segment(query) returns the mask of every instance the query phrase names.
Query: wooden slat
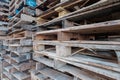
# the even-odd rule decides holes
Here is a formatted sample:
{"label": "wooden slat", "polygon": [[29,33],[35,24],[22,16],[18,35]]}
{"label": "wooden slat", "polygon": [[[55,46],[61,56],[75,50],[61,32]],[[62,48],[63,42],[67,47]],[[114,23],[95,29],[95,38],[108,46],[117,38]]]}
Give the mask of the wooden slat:
{"label": "wooden slat", "polygon": [[30,76],[30,75],[27,74],[22,72],[17,72],[13,73],[13,76],[19,80],[23,80],[31,77]]}
{"label": "wooden slat", "polygon": [[[93,5],[91,5],[87,7],[84,7],[83,9],[80,9],[81,10],[75,11],[75,12],[71,13],[68,14],[68,15],[66,15],[66,17],[65,16],[60,18],[57,18],[50,21],[37,26],[39,26],[41,27],[46,25],[49,25],[52,24],[62,20],[66,20],[66,19],[74,19],[75,20],[75,17],[77,17],[78,18],[79,17],[80,20],[82,18],[82,16],[89,15],[89,16],[92,16],[90,14],[96,13],[97,12],[99,13],[99,12],[105,11],[104,9],[109,10],[107,8],[110,8],[111,9],[111,7],[116,6],[116,5],[120,5],[118,0],[117,0],[115,2],[118,2],[117,4],[112,4],[113,5],[103,6],[104,5],[108,4],[108,3],[110,4],[113,3],[114,1],[113,2],[112,1],[107,0],[104,2],[104,0],[101,0],[101,1]],[[101,6],[98,6],[100,4]],[[101,6],[103,6],[101,9]],[[77,13],[79,13],[78,15]],[[82,14],[80,14],[81,12]],[[76,15],[74,15],[75,13]],[[94,9],[94,8],[96,8]],[[91,10],[89,11],[89,10]],[[110,2],[110,3],[109,3]],[[105,4],[104,3],[105,3]],[[88,10],[88,11],[87,11]],[[83,12],[83,13],[82,13]],[[72,16],[71,15],[72,15]]]}
{"label": "wooden slat", "polygon": [[54,61],[51,60],[43,57],[39,57],[41,58],[34,58],[34,60],[35,60],[42,63],[51,67],[54,67]]}
{"label": "wooden slat", "polygon": [[111,61],[109,61],[102,59],[88,56],[80,55],[79,54],[77,55],[66,58],[64,58],[62,59],[69,60],[75,62],[76,62],[80,63],[94,66],[106,69],[111,70],[118,72],[120,72],[119,66],[120,65]]}
{"label": "wooden slat", "polygon": [[94,76],[81,70],[77,68],[70,66],[66,65],[64,66],[63,67],[59,69],[61,71],[70,73],[75,76],[83,80],[97,80],[93,77]]}
{"label": "wooden slat", "polygon": [[42,70],[39,70],[39,72],[46,76],[47,76],[54,80],[62,80],[60,79],[65,80],[72,80],[72,77],[71,77],[67,75],[57,71],[49,68],[46,68]]}
{"label": "wooden slat", "polygon": [[[68,60],[72,62],[76,62],[88,65],[91,65],[97,67],[103,68],[108,70],[117,71],[115,72],[120,72],[119,65],[120,64],[115,63],[111,61],[112,62],[102,59],[93,57],[77,54],[79,55],[72,56],[68,57],[70,56],[66,57],[61,57],[56,54],[58,53],[47,52],[49,51],[44,51],[38,52],[40,51],[35,51],[36,53],[44,55],[54,59],[60,60],[58,59]],[[45,65],[45,62],[44,63]]]}
{"label": "wooden slat", "polygon": [[96,73],[103,75],[107,77],[119,80],[120,78],[120,73],[112,71],[106,70],[107,69],[103,69],[96,67],[95,67],[88,65],[83,64],[75,62],[68,61],[66,60],[61,59],[59,60],[73,65],[74,65],[82,68]]}
{"label": "wooden slat", "polygon": [[53,34],[51,33],[55,34],[59,32],[75,32],[76,33],[77,32],[81,34],[94,33],[101,33],[106,32],[104,33],[108,32],[112,31],[110,32],[115,32],[120,30],[119,25],[120,27],[120,20],[114,20],[112,21],[108,21],[99,23],[91,24],[87,25],[77,26],[72,27],[63,29],[51,30],[47,31],[37,32],[36,35],[43,34]]}
{"label": "wooden slat", "polygon": [[88,48],[97,49],[110,50],[120,50],[120,42],[108,41],[60,41],[62,42],[56,41],[41,41],[37,42],[37,44],[50,45],[59,45],[66,46],[77,47]]}

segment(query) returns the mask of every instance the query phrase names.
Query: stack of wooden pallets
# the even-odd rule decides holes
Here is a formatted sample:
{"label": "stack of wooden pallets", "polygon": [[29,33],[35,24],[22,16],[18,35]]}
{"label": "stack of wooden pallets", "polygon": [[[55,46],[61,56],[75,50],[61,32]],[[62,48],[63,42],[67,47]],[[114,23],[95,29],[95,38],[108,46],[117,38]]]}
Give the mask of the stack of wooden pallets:
{"label": "stack of wooden pallets", "polygon": [[10,36],[9,40],[8,38],[6,42],[9,42],[7,43],[8,45],[8,49],[4,49],[6,50],[6,54],[4,56],[4,60],[5,58],[3,65],[4,72],[3,73],[3,77],[6,78],[6,77],[10,80],[30,80],[30,74],[29,70],[33,68],[34,68],[35,64],[35,63],[32,59],[32,45],[31,32],[27,31],[21,31],[23,32],[19,32]]}
{"label": "stack of wooden pallets", "polygon": [[[120,78],[120,53],[120,42],[120,38],[119,34],[120,28],[119,29],[120,23],[120,18],[119,14],[120,2],[119,0],[94,0],[96,1],[90,0],[78,0],[74,1],[72,0],[68,0],[65,2],[55,0],[56,1],[49,0],[47,1],[51,1],[50,4],[48,2],[44,1],[38,6],[37,11],[40,11],[39,15],[38,13],[37,26],[33,29],[37,30],[37,31],[34,37],[34,44],[33,49],[34,47],[33,59],[37,61],[36,66],[36,70],[33,70],[31,73],[32,80],[119,80]],[[55,2],[54,6],[50,7],[49,6]],[[44,5],[46,6],[45,10],[43,12]]]}
{"label": "stack of wooden pallets", "polygon": [[[3,41],[4,51],[1,53],[5,54],[2,56],[4,60],[3,63],[3,72],[2,79],[9,80],[29,80],[31,79],[30,72],[31,69],[34,69],[35,63],[32,59],[33,47],[32,49],[33,42],[32,40],[33,32],[29,30],[23,28],[29,25],[30,26],[34,25],[32,23],[35,19],[34,17],[33,19],[34,14],[35,10],[31,8],[31,7],[26,4],[27,3],[26,0],[11,0],[9,4],[9,22],[7,34],[6,39]],[[33,13],[29,12],[31,11],[34,11]]]}
{"label": "stack of wooden pallets", "polygon": [[[0,63],[3,65],[0,65],[2,74],[1,76],[3,80],[120,80],[120,14],[120,0],[11,0],[9,4],[9,19],[8,31],[5,31],[4,34],[8,34],[4,39],[0,40],[2,45],[0,49],[2,49],[0,53],[1,55],[1,59]],[[2,34],[4,32],[0,32]]]}

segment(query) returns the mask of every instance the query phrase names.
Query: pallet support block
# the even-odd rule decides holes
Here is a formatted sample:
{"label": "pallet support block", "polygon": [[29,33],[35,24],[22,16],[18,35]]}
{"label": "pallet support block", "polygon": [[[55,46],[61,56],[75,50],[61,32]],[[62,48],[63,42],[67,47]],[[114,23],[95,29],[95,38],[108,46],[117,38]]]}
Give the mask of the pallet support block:
{"label": "pallet support block", "polygon": [[46,22],[47,22],[47,20],[40,17],[38,18],[37,18],[36,22],[37,20],[37,24],[42,24]]}
{"label": "pallet support block", "polygon": [[37,64],[36,62],[36,70],[40,70],[46,67],[44,64],[38,62]]}
{"label": "pallet support block", "polygon": [[89,36],[85,36],[78,34],[80,33],[75,33],[63,32],[58,32],[58,40],[60,41],[64,41],[77,40],[85,40],[91,38]]}
{"label": "pallet support block", "polygon": [[34,75],[38,72],[35,70],[33,71],[31,71],[31,80],[36,80],[36,76]]}
{"label": "pallet support block", "polygon": [[34,53],[33,55],[33,59],[38,58],[43,56],[37,53]]}
{"label": "pallet support block", "polygon": [[59,17],[61,17],[69,13],[70,12],[62,7],[59,7],[54,10],[57,11],[59,15]]}
{"label": "pallet support block", "polygon": [[[56,52],[58,57],[66,57],[70,55],[71,55],[71,47],[63,46],[56,46]],[[67,63],[65,63],[61,61],[57,60],[57,57],[55,60],[55,68],[57,68],[57,69],[65,65]]]}
{"label": "pallet support block", "polygon": [[41,44],[37,45],[38,46],[34,45],[34,50],[40,51],[45,50],[45,46]]}
{"label": "pallet support block", "polygon": [[120,64],[120,51],[116,51],[115,50],[118,61],[119,66]]}
{"label": "pallet support block", "polygon": [[64,20],[62,24],[63,26],[63,28],[72,27],[74,26],[74,22],[71,22],[67,20]]}
{"label": "pallet support block", "polygon": [[70,40],[70,34],[65,32],[59,32],[58,35],[58,40],[61,41],[66,40],[64,41]]}
{"label": "pallet support block", "polygon": [[62,57],[66,57],[70,55],[71,55],[71,47],[65,46],[56,46],[57,51],[56,49],[57,55],[58,56]]}

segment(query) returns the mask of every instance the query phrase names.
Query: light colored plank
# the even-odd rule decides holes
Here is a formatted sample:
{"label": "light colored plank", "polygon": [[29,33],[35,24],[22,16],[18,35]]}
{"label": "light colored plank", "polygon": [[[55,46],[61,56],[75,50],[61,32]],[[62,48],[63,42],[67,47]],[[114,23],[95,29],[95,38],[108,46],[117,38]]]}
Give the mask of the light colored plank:
{"label": "light colored plank", "polygon": [[39,70],[40,73],[44,75],[49,77],[54,80],[72,80],[72,77],[71,77],[67,75],[57,71],[49,68],[46,68],[42,70]]}
{"label": "light colored plank", "polygon": [[13,76],[19,80],[23,80],[29,78],[31,76],[27,74],[22,72],[15,72],[14,71]]}
{"label": "light colored plank", "polygon": [[97,67],[94,67],[89,65],[81,64],[83,63],[73,62],[68,60],[58,59],[61,61],[68,63],[72,65],[77,66],[84,69],[97,73],[105,76],[110,78],[119,80],[120,78],[120,73],[108,70]]}
{"label": "light colored plank", "polygon": [[72,66],[66,65],[59,69],[60,71],[67,72],[83,80],[97,80],[93,77],[94,76],[81,70]]}

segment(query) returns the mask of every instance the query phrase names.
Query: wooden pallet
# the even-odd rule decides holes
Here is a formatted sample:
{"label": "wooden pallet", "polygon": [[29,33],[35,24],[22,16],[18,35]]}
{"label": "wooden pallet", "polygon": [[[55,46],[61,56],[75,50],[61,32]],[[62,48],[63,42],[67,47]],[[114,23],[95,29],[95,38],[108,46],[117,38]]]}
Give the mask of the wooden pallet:
{"label": "wooden pallet", "polygon": [[[51,19],[49,18],[53,19],[57,17],[61,17],[65,15],[71,13],[69,12],[74,12],[76,10],[80,9],[79,3],[81,6],[85,6],[87,3],[87,1],[81,0],[75,0],[77,1],[71,0],[70,0],[63,2],[62,0],[60,4],[59,2],[56,6],[54,6],[49,9],[45,11],[42,11],[44,12],[40,15],[39,19],[39,21],[41,17],[42,18],[45,20],[49,19],[47,20]],[[54,16],[52,15],[53,13],[54,15]],[[94,3],[94,2],[93,1],[93,3]],[[76,9],[76,7],[77,7],[77,8]],[[55,15],[56,15],[57,16],[55,16]]]}
{"label": "wooden pallet", "polygon": [[[94,36],[97,34],[107,33],[107,36],[111,36],[108,34],[112,32],[113,33],[115,32],[120,33],[116,31],[118,30],[119,32],[119,20],[114,20],[116,21],[110,21],[99,23],[92,24],[88,25],[77,26],[63,29],[52,30],[46,31],[37,32],[35,37],[34,46],[34,60],[35,60],[48,66],[57,69],[59,69],[64,66],[68,64],[74,66],[79,67],[81,68],[100,75],[105,76],[105,77],[114,79],[119,80],[120,75],[119,68],[119,54],[120,47],[119,49],[120,43],[117,41],[106,41],[103,39],[102,41],[98,41],[96,37]],[[108,51],[113,51],[113,56],[110,52]],[[102,55],[103,52],[103,54],[105,53],[107,55]],[[111,75],[111,73],[114,73],[114,75]],[[116,55],[118,57],[113,57]],[[115,34],[111,34],[113,35]]]}
{"label": "wooden pallet", "polygon": [[[93,16],[94,12],[96,16],[98,12],[98,16],[99,14],[103,14],[102,12],[106,11],[104,9],[106,9],[107,12],[107,9],[106,8],[109,8],[111,6],[114,7],[114,6],[119,4],[119,1],[118,1],[118,4],[115,3],[115,4],[112,4],[113,3],[112,1],[103,1],[103,0],[100,0],[100,1],[94,4],[89,6],[82,9],[80,9],[74,12],[68,13],[68,15],[65,15],[62,17],[61,18],[56,18],[56,19],[52,18],[53,20],[45,19],[46,17],[44,18],[44,17],[40,17],[38,18],[38,23],[40,23],[39,25],[42,25],[44,23],[46,24],[46,23],[49,23],[53,21],[53,22],[58,22],[58,19],[60,21],[60,20],[65,20],[65,18],[73,18],[73,17],[78,16],[72,20],[76,20],[76,18],[79,19],[81,17],[81,18],[84,18],[85,21],[85,18],[87,16],[88,19],[88,16]],[[62,14],[67,12],[65,11],[64,7],[61,8],[61,7],[58,7],[58,9],[55,10],[60,11],[62,10],[63,11]],[[49,15],[49,16],[47,15],[46,16],[50,17],[50,16],[52,16],[52,14],[55,14],[55,13],[53,13],[54,10],[51,10],[51,11],[46,12],[46,14],[51,14],[51,15]],[[42,15],[41,16],[44,16],[45,15],[45,13]],[[83,17],[81,15],[85,15],[85,17]],[[76,2],[81,0],[76,0]],[[79,18],[77,17],[80,16]],[[115,2],[117,2],[117,0]],[[100,10],[98,11],[98,10]],[[93,18],[94,18],[95,16]],[[88,21],[88,22],[90,22]],[[112,9],[113,10],[113,9]],[[100,12],[101,12],[101,13]],[[109,12],[110,13],[110,12]],[[91,15],[92,14],[92,15]],[[86,19],[87,20],[87,19]],[[42,24],[41,24],[42,23]]]}
{"label": "wooden pallet", "polygon": [[[40,24],[36,26],[38,30],[40,27],[40,29],[45,30],[56,29],[69,27],[83,25],[87,24],[91,24],[99,22],[108,21],[110,18],[113,19],[109,16],[114,16],[114,19],[117,18],[115,19],[119,19],[118,17],[115,17],[115,15],[117,16],[117,13],[119,13],[119,11],[117,12],[116,10],[120,8],[119,7],[120,3],[119,2],[111,5],[110,4],[108,5],[103,6],[103,5],[100,6],[94,9],[94,8],[92,9],[91,7],[90,11],[84,11],[84,9],[82,13],[82,10],[81,10],[77,12],[72,14],[65,17],[55,19],[48,21],[44,20],[40,18],[38,19],[41,19],[41,23],[39,20],[38,22],[40,22]],[[109,15],[105,15],[108,13],[109,13]],[[110,15],[113,14],[114,14],[114,15]],[[112,12],[111,10],[112,8]]]}
{"label": "wooden pallet", "polygon": [[[4,77],[7,78],[9,78],[11,80],[30,80],[30,75],[29,70],[33,68],[34,68],[35,64],[34,60],[33,62],[32,59],[32,32],[28,31],[19,31],[15,33],[10,35],[6,41],[5,40],[4,45],[8,46],[9,47],[4,50],[6,50],[6,54],[4,56],[5,61],[10,64],[11,67],[12,65],[12,68],[10,72],[7,71]],[[10,78],[8,75],[8,74],[12,75]],[[9,51],[9,55],[8,53]],[[5,67],[4,65],[3,67]]]}
{"label": "wooden pallet", "polygon": [[14,41],[14,39],[19,39],[31,37],[33,36],[32,33],[33,32],[22,30],[24,29],[19,29],[21,30],[17,30],[9,34],[9,38],[11,39],[12,37]]}

